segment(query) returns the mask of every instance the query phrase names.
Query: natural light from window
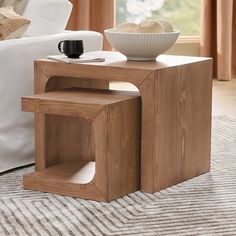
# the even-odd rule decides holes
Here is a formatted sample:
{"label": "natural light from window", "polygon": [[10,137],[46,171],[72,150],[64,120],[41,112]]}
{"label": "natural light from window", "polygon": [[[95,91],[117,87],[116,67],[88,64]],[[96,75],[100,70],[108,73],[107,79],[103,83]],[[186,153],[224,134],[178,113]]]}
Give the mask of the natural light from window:
{"label": "natural light from window", "polygon": [[147,18],[150,19],[156,19],[160,18],[169,20],[173,24],[175,29],[180,31],[182,36],[200,36],[200,18],[201,4],[201,0],[117,0],[117,25],[123,22],[135,22],[137,23]]}

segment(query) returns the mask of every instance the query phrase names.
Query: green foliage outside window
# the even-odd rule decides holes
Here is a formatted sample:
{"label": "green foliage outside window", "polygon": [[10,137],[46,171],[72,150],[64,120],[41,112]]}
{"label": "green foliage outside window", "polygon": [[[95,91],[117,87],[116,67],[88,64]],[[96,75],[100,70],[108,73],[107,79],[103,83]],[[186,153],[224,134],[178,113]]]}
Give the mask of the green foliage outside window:
{"label": "green foliage outside window", "polygon": [[144,4],[150,4],[149,0],[117,0],[117,24],[127,21],[132,21],[137,22],[143,19],[147,18],[152,19],[156,19],[160,18],[169,20],[173,24],[175,29],[181,31],[181,36],[189,36],[200,35],[200,22],[201,4],[201,0],[156,0],[162,2],[162,7],[159,9],[146,10],[148,9],[148,7],[143,9],[143,12],[137,12],[133,13],[132,9],[129,4],[129,9],[127,6],[128,2],[132,1],[133,6],[139,3]]}

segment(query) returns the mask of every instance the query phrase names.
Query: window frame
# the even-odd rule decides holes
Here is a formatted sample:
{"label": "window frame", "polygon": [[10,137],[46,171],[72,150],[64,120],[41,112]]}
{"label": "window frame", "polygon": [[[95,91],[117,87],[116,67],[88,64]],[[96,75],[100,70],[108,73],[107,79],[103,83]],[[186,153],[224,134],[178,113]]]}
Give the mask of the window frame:
{"label": "window frame", "polygon": [[176,43],[180,44],[193,43],[199,43],[200,45],[201,36],[200,38],[200,34],[199,36],[179,36],[179,37],[176,42]]}

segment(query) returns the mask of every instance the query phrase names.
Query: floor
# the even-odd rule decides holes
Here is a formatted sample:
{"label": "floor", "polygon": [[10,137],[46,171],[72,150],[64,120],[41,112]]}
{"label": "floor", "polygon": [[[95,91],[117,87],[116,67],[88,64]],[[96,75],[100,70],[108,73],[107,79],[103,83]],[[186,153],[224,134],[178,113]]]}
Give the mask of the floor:
{"label": "floor", "polygon": [[236,117],[236,79],[234,79],[229,82],[225,81],[218,81],[214,80],[213,83],[213,115],[227,115],[231,116]]}
{"label": "floor", "polygon": [[[213,104],[212,108],[213,116],[216,115],[227,115],[231,116],[236,117],[236,79],[234,79],[230,81],[220,81],[214,80],[213,83]],[[127,83],[113,82],[110,86],[111,89],[122,90],[129,90],[136,91],[137,89],[136,87],[131,84]]]}

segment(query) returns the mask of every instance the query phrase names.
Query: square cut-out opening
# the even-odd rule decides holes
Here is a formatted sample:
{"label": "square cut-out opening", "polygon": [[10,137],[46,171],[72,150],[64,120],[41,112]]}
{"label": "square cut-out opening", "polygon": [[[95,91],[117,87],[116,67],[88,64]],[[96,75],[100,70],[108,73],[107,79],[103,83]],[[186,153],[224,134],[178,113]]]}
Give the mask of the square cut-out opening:
{"label": "square cut-out opening", "polygon": [[41,176],[45,176],[59,180],[68,181],[72,183],[82,184],[86,184],[91,182],[94,177],[95,173],[95,157],[94,140],[92,127],[91,122],[85,120],[77,117],[62,116],[56,115],[45,115],[45,157],[46,169],[36,172]]}

